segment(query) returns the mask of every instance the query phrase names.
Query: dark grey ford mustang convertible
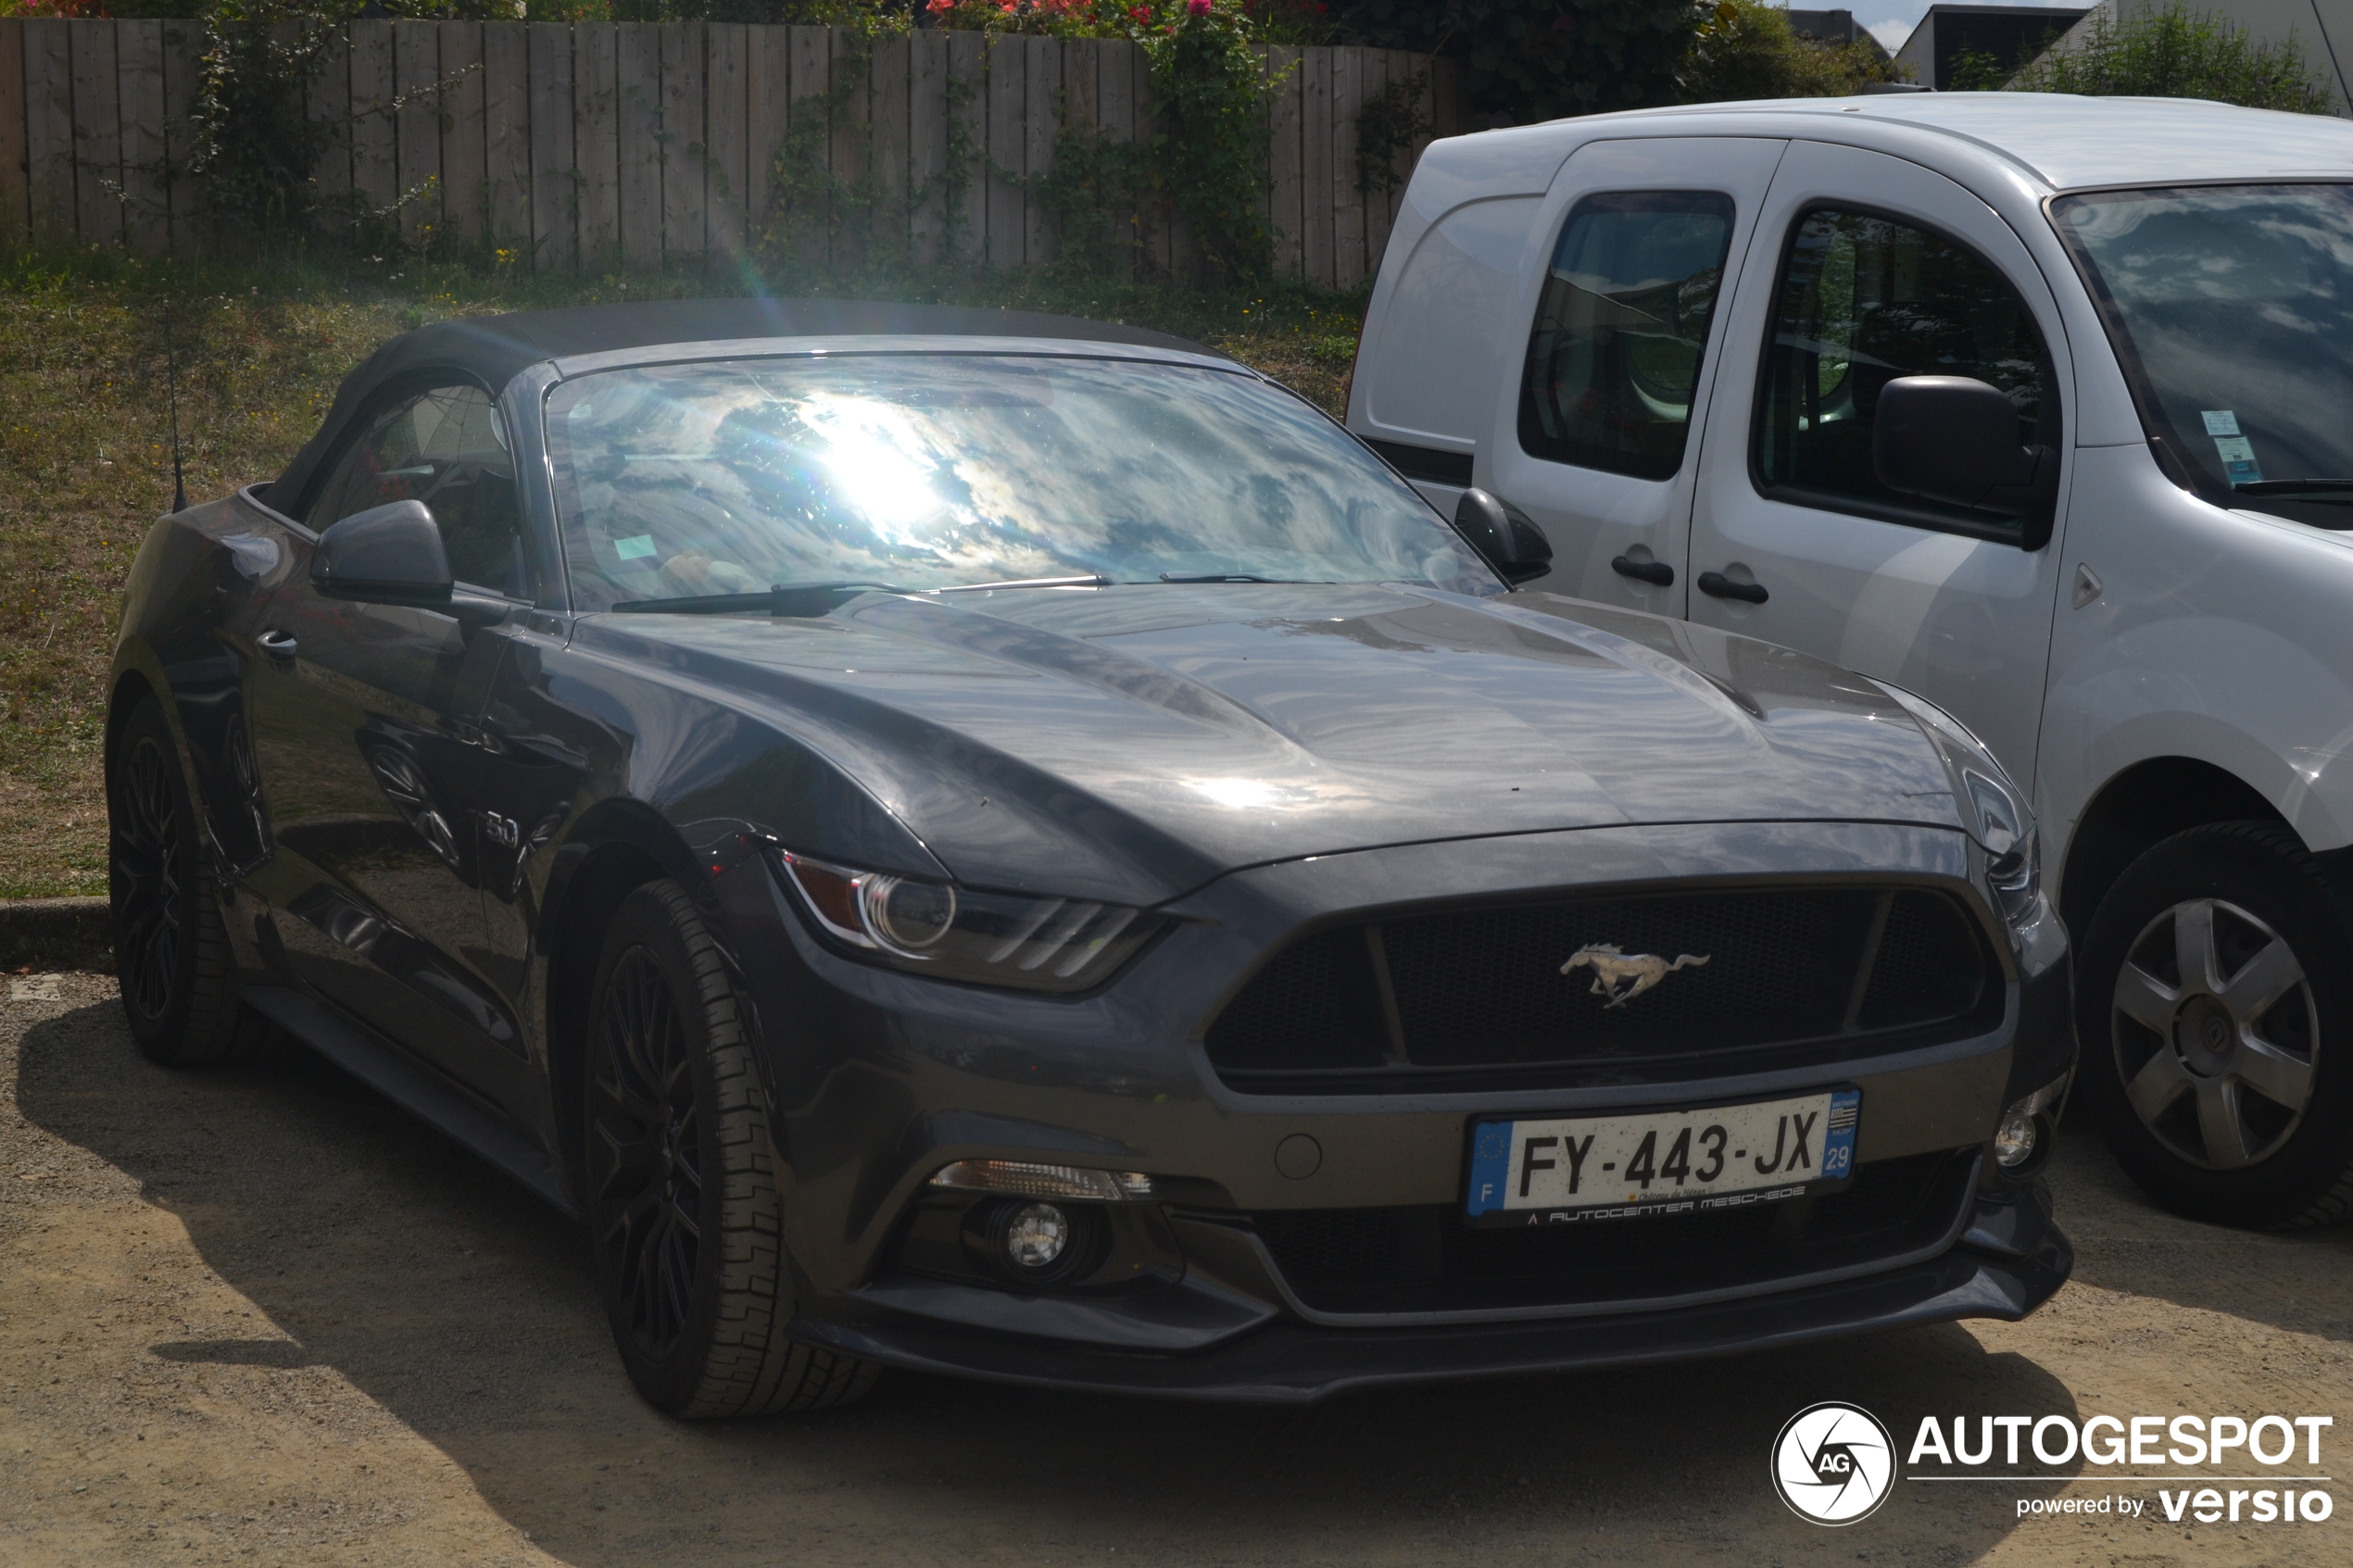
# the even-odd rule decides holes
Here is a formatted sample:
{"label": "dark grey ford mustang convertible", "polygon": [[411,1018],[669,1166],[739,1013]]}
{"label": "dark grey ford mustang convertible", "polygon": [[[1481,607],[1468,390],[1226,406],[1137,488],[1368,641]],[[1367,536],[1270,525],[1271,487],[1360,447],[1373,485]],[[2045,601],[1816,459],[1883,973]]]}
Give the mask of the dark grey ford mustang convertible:
{"label": "dark grey ford mustang convertible", "polygon": [[1545,593],[1541,534],[1478,490],[1451,521],[1345,432],[1277,385],[1197,345],[1126,328],[996,312],[738,302],[580,309],[432,326],[394,339],[359,370],[284,475],[157,522],[131,577],[107,728],[116,948],[132,1029],[157,1060],[197,1065],[290,1032],[584,1221],[622,1359],[648,1399],[689,1417],[808,1409],[855,1396],[883,1365],[1198,1398],[1304,1400],[1347,1386],[1637,1361],[2036,1308],[2071,1261],[2037,1177],[2072,1061],[2066,959],[2023,797],[1966,730],[1919,699],[1780,648]]}

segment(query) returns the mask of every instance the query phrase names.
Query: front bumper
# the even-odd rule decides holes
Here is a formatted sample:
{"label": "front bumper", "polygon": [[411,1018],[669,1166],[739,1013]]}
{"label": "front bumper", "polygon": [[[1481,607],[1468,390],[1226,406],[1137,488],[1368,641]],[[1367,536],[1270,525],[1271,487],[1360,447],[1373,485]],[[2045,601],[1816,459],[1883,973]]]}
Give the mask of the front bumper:
{"label": "front bumper", "polygon": [[1281,1319],[1196,1353],[1146,1354],[968,1329],[883,1311],[846,1323],[803,1318],[791,1331],[798,1339],[895,1366],[1038,1386],[1105,1390],[1203,1401],[1305,1403],[1351,1388],[1643,1364],[1787,1347],[1863,1333],[1975,1318],[2020,1321],[2057,1292],[2072,1267],[2072,1247],[2050,1219],[2047,1198],[2037,1185],[2009,1201],[1982,1202],[1967,1236],[1944,1254],[1888,1272],[1790,1292],[1674,1310],[1576,1320],[1346,1330]]}
{"label": "front bumper", "polygon": [[[885,1362],[1031,1383],[1230,1399],[1310,1400],[1340,1387],[1701,1356],[1927,1322],[2026,1315],[2064,1283],[2072,1257],[2038,1187],[1969,1171],[2005,1106],[2073,1064],[2065,946],[2055,920],[2011,953],[2000,1026],[1962,1040],[1667,1082],[1627,1081],[1566,1088],[1350,1096],[1242,1093],[1221,1082],[1202,1050],[1202,1032],[1259,954],[1306,921],[1420,899],[1726,874],[1913,879],[1969,889],[1974,869],[1958,834],[1873,824],[1759,824],[1593,831],[1369,852],[1239,872],[1183,901],[1184,923],[1100,993],[1063,999],[952,986],[855,962],[820,942],[756,859],[715,880],[711,889],[749,990],[789,1181],[784,1237],[802,1273],[799,1337]],[[1862,1088],[1857,1175],[1911,1161],[1959,1161],[1944,1196],[1903,1233],[1693,1291],[1657,1269],[1644,1289],[1570,1288],[1493,1311],[1461,1302],[1364,1311],[1296,1288],[1259,1239],[1271,1217],[1459,1207],[1467,1119],[1498,1113],[1571,1114],[1772,1097],[1834,1082]],[[1160,1192],[1158,1243],[1138,1245],[1134,1275],[1101,1288],[1030,1293],[905,1265],[930,1173],[961,1159],[1029,1160],[1149,1173]],[[1309,1174],[1282,1170],[1277,1149],[1302,1137],[1321,1151]]]}

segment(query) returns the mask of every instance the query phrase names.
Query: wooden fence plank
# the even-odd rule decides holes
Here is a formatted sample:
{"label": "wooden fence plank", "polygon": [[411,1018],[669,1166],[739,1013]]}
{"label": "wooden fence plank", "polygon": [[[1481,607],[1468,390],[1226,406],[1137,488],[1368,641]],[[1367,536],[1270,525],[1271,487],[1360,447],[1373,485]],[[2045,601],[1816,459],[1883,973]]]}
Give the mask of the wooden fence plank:
{"label": "wooden fence plank", "polygon": [[120,132],[115,23],[80,19],[71,24],[70,38],[77,235],[81,245],[120,245],[124,232],[120,196]]}
{"label": "wooden fence plank", "polygon": [[529,25],[531,200],[534,266],[538,270],[570,270],[577,266],[579,228],[575,158],[573,155],[573,37],[571,26],[559,23],[533,23]]}
{"label": "wooden fence plank", "polygon": [[[1149,61],[1140,47],[1130,52],[1134,140],[1148,144],[1170,132],[1150,82]],[[1158,271],[1164,276],[1175,277],[1181,257],[1189,255],[1189,235],[1179,237],[1176,213],[1165,200],[1155,203],[1149,220],[1153,230],[1150,255]]]}
{"label": "wooden fence plank", "polygon": [[26,111],[28,95],[24,72],[23,23],[19,19],[0,19],[0,249],[12,249],[27,245],[31,235],[26,144]]}
{"label": "wooden fence plank", "polygon": [[625,23],[616,27],[617,209],[623,265],[632,270],[647,270],[660,267],[662,252],[661,32],[657,23]]}
{"label": "wooden fence plank", "polygon": [[[1090,52],[1094,58],[1097,104],[1095,121],[1097,134],[1105,144],[1127,144],[1136,136],[1136,74],[1133,57],[1137,47],[1124,39],[1097,41]],[[1137,227],[1151,220],[1151,213],[1130,212],[1113,215],[1114,221],[1129,223],[1131,239]],[[1124,249],[1119,254],[1118,269],[1122,276],[1132,275],[1133,252]]]}
{"label": "wooden fence plank", "polygon": [[872,105],[866,40],[849,29],[834,29],[830,40],[831,93],[834,103],[830,148],[831,169],[840,199],[832,217],[833,264],[837,269],[859,265],[867,256],[866,237],[873,217],[866,182],[871,162]]}
{"label": "wooden fence plank", "polygon": [[482,29],[478,22],[452,21],[440,24],[440,61],[445,84],[438,99],[444,128],[442,143],[443,222],[447,232],[460,244],[477,245],[486,233],[484,124]]}
{"label": "wooden fence plank", "polygon": [[528,258],[531,241],[529,126],[529,72],[527,24],[503,21],[483,24],[485,186],[488,243],[508,260]]}
{"label": "wooden fence plank", "polygon": [[706,255],[705,75],[703,24],[687,20],[661,25],[662,127],[661,131],[663,253],[665,260],[698,259]]}
{"label": "wooden fence plank", "polygon": [[909,257],[916,267],[929,267],[938,263],[949,200],[946,186],[948,120],[948,39],[942,30],[921,30],[910,34],[908,144]]}
{"label": "wooden fence plank", "polygon": [[69,246],[76,235],[70,21],[52,19],[30,19],[23,21],[30,222],[37,242]]}
{"label": "wooden fence plank", "polygon": [[1331,157],[1333,193],[1333,285],[1343,290],[1353,289],[1363,281],[1365,259],[1364,200],[1358,187],[1357,118],[1363,105],[1364,51],[1352,47],[1334,50],[1331,86]]}
{"label": "wooden fence plank", "polygon": [[1024,118],[1020,168],[1024,178],[1024,263],[1035,267],[1051,261],[1054,223],[1036,182],[1050,173],[1053,163],[1062,92],[1063,48],[1060,41],[1051,37],[1031,36],[1023,39],[1025,82],[1023,109]]}
{"label": "wooden fence plank", "polygon": [[[321,133],[311,176],[322,202],[331,209],[325,222],[338,227],[347,216],[343,209],[352,187],[350,63],[347,33],[339,27],[328,36],[313,57],[305,82],[306,119]],[[184,132],[175,129],[170,134],[175,147],[193,148],[193,124]],[[201,24],[190,24],[196,35],[195,53],[189,59],[193,70],[202,70],[195,58],[204,50]],[[176,164],[184,169],[185,156],[179,156]],[[175,220],[180,211],[175,200]]]}
{"label": "wooden fence plank", "polygon": [[153,19],[117,22],[118,90],[124,203],[122,237],[129,247],[146,254],[161,253],[169,245],[169,211],[167,203],[164,92],[161,23]]}
{"label": "wooden fence plank", "polygon": [[947,228],[948,260],[975,264],[987,257],[988,154],[987,38],[976,32],[955,31],[949,33],[949,117],[952,154],[946,171],[953,185],[952,220]]}
{"label": "wooden fence plank", "polygon": [[415,244],[438,229],[442,206],[439,81],[439,23],[398,19],[393,24],[395,90],[400,100],[394,116],[401,208],[399,220],[402,236]]}
{"label": "wooden fence plank", "polygon": [[1334,173],[1332,141],[1332,67],[1335,49],[1313,46],[1302,51],[1302,275],[1310,282],[1332,287],[1335,276],[1333,257]]}
{"label": "wooden fence plank", "polygon": [[350,23],[352,180],[354,192],[378,215],[389,215],[399,195],[396,132],[390,104],[394,94],[393,40],[391,21],[361,18]]}
{"label": "wooden fence plank", "polygon": [[1434,89],[1433,107],[1434,138],[1444,138],[1463,133],[1466,121],[1460,62],[1441,58],[1431,63]]}
{"label": "wooden fence plank", "polygon": [[[193,255],[206,246],[208,226],[202,211],[202,194],[188,172],[195,132],[195,119],[200,84],[200,58],[206,40],[202,23],[187,19],[167,19],[162,26],[167,190],[170,232],[170,244],[175,256]],[[333,147],[348,147],[342,128],[347,121],[347,77],[344,83],[346,115],[338,121]],[[344,192],[348,190],[348,151],[343,157]]]}
{"label": "wooden fence plank", "polygon": [[873,230],[874,254],[876,259],[895,262],[906,255],[909,240],[910,102],[912,33],[873,40],[869,77],[872,107],[871,172],[874,184]]}
{"label": "wooden fence plank", "polygon": [[617,91],[617,39],[612,23],[585,21],[575,25],[573,42],[573,149],[577,179],[579,264],[593,272],[620,267]]}
{"label": "wooden fence plank", "polygon": [[1063,126],[1088,135],[1097,132],[1100,122],[1099,63],[1101,41],[1088,39],[1065,40],[1062,51],[1062,101],[1060,113]]}
{"label": "wooden fence plank", "polygon": [[[1369,189],[1363,194],[1365,278],[1375,277],[1389,236],[1392,183],[1400,177],[1399,159],[1393,148],[1386,163],[1370,170]],[[1370,104],[1388,90],[1394,52],[1383,49],[1365,50],[1364,103]]]}
{"label": "wooden fence plank", "polygon": [[[828,91],[831,78],[831,42],[827,29],[796,24],[792,29],[790,109],[796,149],[811,167],[795,168],[793,177],[803,182],[819,169],[831,170]],[[812,192],[794,203],[784,217],[793,253],[821,268],[828,264],[831,253],[828,232],[830,207]]]}
{"label": "wooden fence plank", "polygon": [[1019,35],[996,35],[989,39],[987,70],[988,112],[987,256],[990,267],[1019,268],[1025,261],[1026,207],[1022,183],[1027,53]]}
{"label": "wooden fence plank", "polygon": [[749,40],[744,23],[711,22],[706,28],[706,250],[714,264],[734,264],[743,256],[746,237]]}
{"label": "wooden fence plank", "polygon": [[753,49],[748,89],[749,147],[746,201],[749,242],[755,246],[765,246],[777,216],[774,207],[774,164],[789,129],[791,29],[778,26],[754,26],[748,31]]}
{"label": "wooden fence plank", "polygon": [[1280,276],[1298,276],[1302,268],[1302,89],[1299,47],[1280,44],[1270,49],[1269,70],[1281,73],[1275,86],[1272,105],[1269,163],[1270,197],[1269,219],[1274,239],[1274,270]]}

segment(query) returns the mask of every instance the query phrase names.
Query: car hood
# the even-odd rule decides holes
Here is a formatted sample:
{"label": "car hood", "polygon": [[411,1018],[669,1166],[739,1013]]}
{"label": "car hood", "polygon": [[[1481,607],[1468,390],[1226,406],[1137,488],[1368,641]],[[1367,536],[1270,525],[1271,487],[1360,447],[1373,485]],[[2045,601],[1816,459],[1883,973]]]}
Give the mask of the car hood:
{"label": "car hood", "polygon": [[865,596],[818,620],[604,614],[584,620],[574,647],[647,660],[761,716],[829,759],[917,835],[941,865],[965,884],[1152,902],[1244,865],[1406,843],[1604,826],[1699,822],[1859,821],[1961,827],[1942,756],[1911,716],[1871,682],[1785,647],[1532,590],[1485,599],[1392,586],[1220,583]]}

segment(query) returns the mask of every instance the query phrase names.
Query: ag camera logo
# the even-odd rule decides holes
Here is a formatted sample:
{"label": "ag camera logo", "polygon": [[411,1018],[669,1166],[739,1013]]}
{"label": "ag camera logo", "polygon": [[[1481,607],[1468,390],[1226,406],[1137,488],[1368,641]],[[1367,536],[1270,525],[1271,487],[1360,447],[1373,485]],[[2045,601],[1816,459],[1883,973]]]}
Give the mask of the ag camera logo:
{"label": "ag camera logo", "polygon": [[1894,1481],[1894,1442],[1888,1429],[1868,1411],[1843,1402],[1827,1401],[1803,1409],[1783,1425],[1771,1450],[1771,1475],[1777,1493],[1791,1510],[1810,1522],[1828,1526],[1844,1526],[1869,1516],[1883,1503]]}

